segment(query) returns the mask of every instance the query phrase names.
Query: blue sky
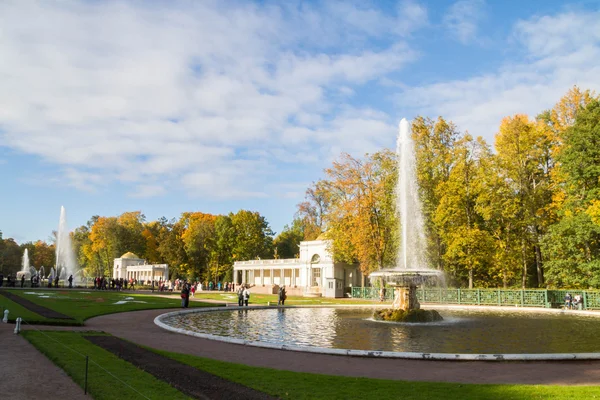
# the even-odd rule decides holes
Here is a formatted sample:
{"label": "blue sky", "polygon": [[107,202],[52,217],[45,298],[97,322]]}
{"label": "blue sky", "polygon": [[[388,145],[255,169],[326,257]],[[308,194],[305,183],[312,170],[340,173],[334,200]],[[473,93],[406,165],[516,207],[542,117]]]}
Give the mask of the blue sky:
{"label": "blue sky", "polygon": [[573,85],[600,91],[600,2],[482,0],[278,2],[264,1],[153,1],[70,1],[58,2],[11,0],[0,3],[0,231],[20,242],[48,238],[57,227],[61,205],[66,206],[70,229],[83,224],[93,215],[114,216],[126,211],[140,210],[150,219],[178,217],[183,210],[222,213],[244,209],[260,211],[278,233],[290,221],[309,184],[323,177],[322,170],[344,150],[356,156],[394,146],[397,123],[404,117],[441,115],[455,122],[459,128],[492,142],[501,117],[519,112],[533,116],[554,104]]}

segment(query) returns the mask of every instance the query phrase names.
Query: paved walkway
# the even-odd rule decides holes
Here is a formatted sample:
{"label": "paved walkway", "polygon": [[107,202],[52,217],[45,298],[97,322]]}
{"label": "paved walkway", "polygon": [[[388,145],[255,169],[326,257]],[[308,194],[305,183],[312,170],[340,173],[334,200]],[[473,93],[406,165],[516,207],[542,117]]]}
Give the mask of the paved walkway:
{"label": "paved walkway", "polygon": [[14,334],[15,324],[0,323],[0,397],[4,400],[43,400],[54,399],[69,400],[88,399],[81,388],[61,369],[55,365],[20,335]]}

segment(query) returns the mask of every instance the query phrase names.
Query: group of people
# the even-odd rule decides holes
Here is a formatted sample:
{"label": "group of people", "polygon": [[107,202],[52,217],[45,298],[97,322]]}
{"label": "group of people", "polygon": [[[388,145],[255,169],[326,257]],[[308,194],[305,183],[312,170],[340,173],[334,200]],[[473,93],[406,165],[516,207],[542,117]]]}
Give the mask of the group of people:
{"label": "group of people", "polygon": [[238,306],[248,306],[248,303],[250,298],[250,294],[249,285],[240,285],[240,286],[237,291],[238,299]]}
{"label": "group of people", "polygon": [[[59,288],[59,275],[53,276],[52,275],[47,278],[47,287],[50,288],[54,287]],[[39,275],[35,274],[30,277],[30,287],[33,288],[39,287],[43,278]],[[10,274],[7,277],[7,287],[16,287],[17,282],[17,278],[13,278]],[[26,280],[25,274],[21,274],[20,287],[24,289]],[[71,288],[73,287],[73,277],[71,274],[67,280],[69,283],[68,287]],[[4,276],[0,272],[0,287],[2,287],[4,282]]]}
{"label": "group of people", "polygon": [[582,295],[578,294],[574,296],[567,292],[564,299],[565,303],[564,304],[565,309],[578,309],[581,303],[582,305],[583,300]]}
{"label": "group of people", "polygon": [[118,291],[130,289],[131,290],[135,290],[135,285],[138,283],[137,280],[132,278],[128,280],[123,278],[112,279],[108,279],[105,277],[98,277],[93,278],[93,289],[98,290],[114,290]]}

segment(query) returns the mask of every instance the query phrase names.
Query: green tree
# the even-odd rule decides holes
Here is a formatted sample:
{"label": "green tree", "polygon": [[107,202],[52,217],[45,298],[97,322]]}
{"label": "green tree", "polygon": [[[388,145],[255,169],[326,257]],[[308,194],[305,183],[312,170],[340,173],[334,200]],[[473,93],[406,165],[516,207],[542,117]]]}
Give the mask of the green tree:
{"label": "green tree", "polygon": [[164,217],[158,220],[159,227],[158,240],[158,251],[162,260],[163,260],[169,265],[169,269],[171,276],[176,277],[180,275],[180,270],[186,266],[187,266],[188,261],[183,240],[181,239],[185,228],[183,223],[174,219],[168,220]]}
{"label": "green tree", "polygon": [[21,269],[22,252],[20,246],[16,243],[14,239],[8,238],[9,239],[4,239],[1,247],[0,260],[0,270],[6,278],[9,275],[15,277],[17,272]]}
{"label": "green tree", "polygon": [[266,219],[257,212],[245,210],[239,210],[236,214],[230,213],[229,216],[231,220],[236,239],[233,249],[233,258],[237,261],[242,261],[256,259],[257,257],[264,258],[270,257],[273,253],[273,233]]}
{"label": "green tree", "polygon": [[596,287],[600,285],[599,275],[600,271],[600,227],[595,216],[597,204],[600,199],[600,101],[594,100],[589,103],[586,108],[577,114],[574,125],[565,131],[563,147],[557,157],[564,178],[563,187],[565,198],[559,211],[560,220],[549,228],[549,234],[544,241],[544,247],[548,254],[549,260],[547,264],[549,283],[555,286]]}
{"label": "green tree", "polygon": [[286,225],[283,230],[274,240],[274,244],[276,252],[277,258],[296,258],[299,254],[299,243],[304,240],[303,224],[301,220],[297,218],[293,220],[291,227]]}
{"label": "green tree", "polygon": [[231,217],[227,215],[218,215],[215,221],[215,243],[211,257],[211,275],[215,277],[218,281],[222,278],[226,281],[231,281],[233,274],[233,253],[236,239],[235,235],[235,231]]}

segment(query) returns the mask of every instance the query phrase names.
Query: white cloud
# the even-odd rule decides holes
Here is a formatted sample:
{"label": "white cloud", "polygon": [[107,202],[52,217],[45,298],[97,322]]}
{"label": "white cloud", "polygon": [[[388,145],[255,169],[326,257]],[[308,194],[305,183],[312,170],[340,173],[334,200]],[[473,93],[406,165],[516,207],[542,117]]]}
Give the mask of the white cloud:
{"label": "white cloud", "polygon": [[136,198],[146,198],[160,196],[166,193],[165,188],[161,185],[138,185],[132,193],[130,193],[130,196]]}
{"label": "white cloud", "polygon": [[[376,120],[361,129],[340,130],[361,125],[357,119],[336,115],[342,105],[332,102],[333,93],[351,95],[355,87],[398,71],[418,56],[402,39],[426,23],[426,9],[413,2],[401,3],[396,15],[389,15],[370,5],[341,2],[328,3],[324,6],[290,2],[279,5],[209,1],[164,3],[120,2],[47,1],[0,2],[0,77],[0,145],[40,157],[61,167],[67,183],[84,191],[113,182],[126,182],[134,189],[133,196],[161,194],[171,186],[182,185],[194,194],[203,193],[212,185],[218,188],[218,196],[263,196],[255,177],[258,172],[272,170],[275,160],[293,159],[300,163],[311,159],[304,154],[325,153],[341,139],[371,147],[375,141],[363,136],[366,128],[378,134],[384,129]],[[365,45],[377,38],[377,46]]]}
{"label": "white cloud", "polygon": [[467,130],[474,135],[481,135],[491,144],[503,117],[517,113],[526,113],[533,117],[542,111],[551,107],[575,84],[584,89],[600,90],[600,13],[569,13],[523,20],[515,24],[514,35],[528,52],[527,58],[520,63],[507,64],[495,72],[466,79],[413,87],[404,91],[397,99],[400,107],[415,114],[428,115],[434,117],[440,115],[455,122],[461,130]]}
{"label": "white cloud", "polygon": [[479,40],[477,36],[478,34],[478,26],[485,14],[484,10],[485,4],[484,0],[460,0],[449,7],[447,14],[443,17],[443,22],[445,26],[456,39],[465,44]]}

